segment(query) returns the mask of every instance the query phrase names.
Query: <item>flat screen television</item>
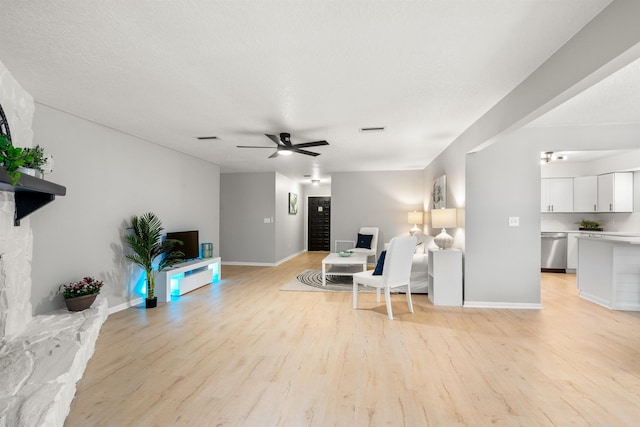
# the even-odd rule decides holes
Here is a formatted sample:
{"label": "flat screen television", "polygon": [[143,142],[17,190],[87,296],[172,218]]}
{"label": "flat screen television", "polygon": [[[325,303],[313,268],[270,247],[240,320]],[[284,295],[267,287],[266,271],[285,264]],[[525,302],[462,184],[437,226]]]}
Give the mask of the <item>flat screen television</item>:
{"label": "flat screen television", "polygon": [[183,245],[176,244],[173,249],[176,250],[183,251],[185,260],[187,260],[199,258],[199,240],[198,231],[197,230],[193,231],[167,232],[166,239],[174,239],[182,241]]}

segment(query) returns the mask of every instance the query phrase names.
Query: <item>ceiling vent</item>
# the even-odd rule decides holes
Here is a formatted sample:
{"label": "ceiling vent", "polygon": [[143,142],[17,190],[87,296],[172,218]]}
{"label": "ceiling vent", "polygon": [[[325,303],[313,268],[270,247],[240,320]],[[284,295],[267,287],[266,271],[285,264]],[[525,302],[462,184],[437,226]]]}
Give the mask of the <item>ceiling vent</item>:
{"label": "ceiling vent", "polygon": [[359,131],[364,133],[375,132],[381,132],[385,131],[385,127],[362,127],[364,128],[360,128]]}
{"label": "ceiling vent", "polygon": [[215,140],[220,139],[216,136],[200,136],[202,137],[197,137],[198,140]]}

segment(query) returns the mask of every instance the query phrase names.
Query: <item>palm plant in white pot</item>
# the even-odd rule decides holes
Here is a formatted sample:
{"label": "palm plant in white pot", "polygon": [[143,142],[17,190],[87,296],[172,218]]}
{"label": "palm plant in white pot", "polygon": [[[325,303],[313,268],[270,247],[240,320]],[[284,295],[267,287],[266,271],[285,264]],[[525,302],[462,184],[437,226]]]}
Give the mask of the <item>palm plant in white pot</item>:
{"label": "palm plant in white pot", "polygon": [[[146,300],[146,307],[151,308],[157,306],[157,298],[155,295],[155,280],[157,271],[164,269],[184,261],[184,253],[180,251],[174,251],[175,244],[183,245],[182,241],[174,239],[162,239],[163,229],[161,220],[151,211],[140,216],[133,216],[131,220],[131,226],[132,232],[124,237],[126,242],[133,253],[125,255],[127,259],[142,268],[146,274],[147,293]],[[154,262],[159,258],[157,269],[154,269]]]}

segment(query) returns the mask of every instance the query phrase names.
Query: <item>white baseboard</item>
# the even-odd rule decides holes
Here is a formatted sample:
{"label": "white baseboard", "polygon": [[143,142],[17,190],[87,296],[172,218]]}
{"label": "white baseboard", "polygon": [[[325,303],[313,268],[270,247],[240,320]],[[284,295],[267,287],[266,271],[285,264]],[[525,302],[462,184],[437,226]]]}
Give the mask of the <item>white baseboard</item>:
{"label": "white baseboard", "polygon": [[129,308],[143,303],[144,302],[143,298],[140,297],[112,307],[109,307],[108,314],[110,315]]}
{"label": "white baseboard", "polygon": [[277,265],[274,263],[267,263],[247,262],[238,262],[228,261],[224,261],[220,264],[223,266],[227,265],[232,266],[268,266],[272,267]]}
{"label": "white baseboard", "polygon": [[468,301],[464,300],[463,307],[468,308],[482,308],[505,309],[534,309],[538,310],[543,309],[542,304],[536,303],[517,303],[495,302],[473,301]]}
{"label": "white baseboard", "polygon": [[278,266],[283,263],[307,251],[306,250],[302,250],[276,262],[277,263],[271,263],[249,262],[242,262],[224,261],[220,264],[224,265],[249,266],[266,266],[273,267]]}
{"label": "white baseboard", "polygon": [[627,311],[640,311],[640,304],[630,302],[627,302],[623,303],[617,303],[613,308],[614,310]]}
{"label": "white baseboard", "polygon": [[293,254],[281,260],[276,263],[276,266],[281,264],[303,253],[307,251],[303,250]]}
{"label": "white baseboard", "polygon": [[611,309],[610,303],[608,300],[592,295],[581,290],[579,293],[579,297],[580,297],[586,300],[606,308]]}

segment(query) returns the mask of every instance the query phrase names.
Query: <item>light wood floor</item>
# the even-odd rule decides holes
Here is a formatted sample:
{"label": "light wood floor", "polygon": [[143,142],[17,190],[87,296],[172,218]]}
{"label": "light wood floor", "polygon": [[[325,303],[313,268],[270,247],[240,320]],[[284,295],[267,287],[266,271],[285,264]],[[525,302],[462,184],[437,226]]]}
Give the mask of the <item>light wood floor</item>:
{"label": "light wood floor", "polygon": [[454,425],[563,426],[632,426],[640,424],[640,313],[611,311],[577,297],[574,275],[542,274],[542,310],[507,310],[434,307],[424,295],[414,295],[415,314],[408,313],[405,295],[392,295],[395,321],[388,321],[384,304],[377,305],[374,294],[360,294],[358,311],[352,310],[351,293],[283,292],[278,289],[305,268],[318,268],[325,253],[306,253],[277,267],[222,266],[223,282],[193,292],[151,311],[136,307],[111,315],[103,326],[95,352],[79,385],[65,426],[450,426]]}

